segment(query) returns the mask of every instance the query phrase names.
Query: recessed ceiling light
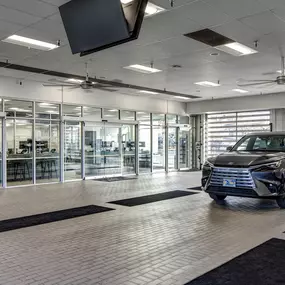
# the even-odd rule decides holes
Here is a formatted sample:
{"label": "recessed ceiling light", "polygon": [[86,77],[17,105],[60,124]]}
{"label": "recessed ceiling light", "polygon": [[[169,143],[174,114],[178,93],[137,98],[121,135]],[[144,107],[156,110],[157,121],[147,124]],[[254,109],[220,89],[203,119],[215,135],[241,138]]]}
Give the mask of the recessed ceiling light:
{"label": "recessed ceiling light", "polygon": [[46,51],[52,50],[58,48],[58,45],[53,44],[46,42],[40,41],[33,39],[16,35],[12,35],[1,41],[5,42],[18,45],[23,46],[30,48]]}
{"label": "recessed ceiling light", "polygon": [[249,91],[241,89],[232,89],[233,92],[244,93],[248,93]]}
{"label": "recessed ceiling light", "polygon": [[76,83],[83,83],[83,80],[76,79],[72,78],[66,80],[67,82]]}
{"label": "recessed ceiling light", "polygon": [[155,95],[159,94],[159,93],[151,91],[145,90],[140,90],[142,91],[138,91],[141,93]]}
{"label": "recessed ceiling light", "polygon": [[258,51],[251,48],[242,44],[237,42],[232,42],[234,43],[229,43],[224,45],[218,46],[217,45],[216,49],[221,50],[232,55],[237,56],[241,56],[253,54],[258,53]]}
{"label": "recessed ceiling light", "polygon": [[131,65],[123,68],[131,70],[138,72],[149,74],[160,72],[163,71],[155,68],[154,68],[138,64],[133,64],[135,65]]}
{"label": "recessed ceiling light", "polygon": [[217,87],[221,86],[220,84],[208,81],[204,81],[200,82],[197,82],[194,84],[206,87]]}
{"label": "recessed ceiling light", "polygon": [[174,98],[180,99],[189,100],[191,98],[180,96],[174,96]]}

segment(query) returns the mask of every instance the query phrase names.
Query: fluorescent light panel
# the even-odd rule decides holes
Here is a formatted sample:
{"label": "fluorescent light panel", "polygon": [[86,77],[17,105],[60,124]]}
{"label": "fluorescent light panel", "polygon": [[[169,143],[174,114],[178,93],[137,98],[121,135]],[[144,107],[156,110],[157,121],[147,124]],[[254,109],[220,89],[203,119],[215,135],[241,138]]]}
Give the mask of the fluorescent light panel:
{"label": "fluorescent light panel", "polygon": [[208,81],[204,81],[200,82],[197,82],[194,84],[206,87],[217,87],[221,86],[220,84]]}
{"label": "fluorescent light panel", "polygon": [[224,44],[226,45],[217,46],[216,49],[223,51],[230,54],[234,56],[241,56],[253,54],[258,53],[258,51],[251,48],[242,44],[237,42],[232,42],[234,43]]}
{"label": "fluorescent light panel", "polygon": [[33,39],[16,35],[12,35],[3,40],[3,42],[5,42],[18,45],[23,46],[30,48],[46,51],[52,50],[58,48],[58,46],[57,45],[46,42],[40,41]]}
{"label": "fluorescent light panel", "polygon": [[159,94],[159,93],[151,91],[144,90],[140,90],[142,91],[138,91],[141,93],[155,95]]}
{"label": "fluorescent light panel", "polygon": [[233,92],[236,92],[244,94],[244,93],[248,93],[249,91],[241,89],[232,89]]}
{"label": "fluorescent light panel", "polygon": [[189,100],[191,98],[180,96],[174,96],[174,98],[180,99]]}
{"label": "fluorescent light panel", "polygon": [[127,69],[132,70],[134,71],[143,73],[148,74],[157,73],[163,71],[161,70],[138,64],[133,64],[135,65],[131,65],[123,68]]}

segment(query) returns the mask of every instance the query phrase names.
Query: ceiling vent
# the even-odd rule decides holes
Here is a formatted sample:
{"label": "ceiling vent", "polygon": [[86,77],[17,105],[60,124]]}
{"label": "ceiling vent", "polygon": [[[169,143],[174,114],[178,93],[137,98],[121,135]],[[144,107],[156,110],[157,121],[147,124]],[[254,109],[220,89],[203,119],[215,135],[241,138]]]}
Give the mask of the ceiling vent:
{"label": "ceiling vent", "polygon": [[202,30],[190,33],[183,35],[187,37],[203,43],[212,47],[215,47],[227,44],[229,44],[235,42],[231,39],[224,36],[209,29],[204,29]]}

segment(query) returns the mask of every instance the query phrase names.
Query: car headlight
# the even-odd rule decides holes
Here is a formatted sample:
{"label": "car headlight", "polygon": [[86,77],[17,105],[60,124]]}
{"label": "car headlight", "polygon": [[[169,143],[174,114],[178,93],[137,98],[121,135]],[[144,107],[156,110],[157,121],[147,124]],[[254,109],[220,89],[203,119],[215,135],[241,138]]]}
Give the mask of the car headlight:
{"label": "car headlight", "polygon": [[282,162],[282,160],[281,160],[267,164],[264,165],[267,166],[267,167],[275,169],[280,167]]}

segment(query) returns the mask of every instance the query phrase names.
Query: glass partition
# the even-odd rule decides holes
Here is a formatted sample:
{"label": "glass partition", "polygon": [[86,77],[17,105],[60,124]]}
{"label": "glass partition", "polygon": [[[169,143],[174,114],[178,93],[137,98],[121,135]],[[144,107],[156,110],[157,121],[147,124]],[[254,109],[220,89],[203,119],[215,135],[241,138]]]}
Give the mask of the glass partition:
{"label": "glass partition", "polygon": [[151,126],[147,125],[140,125],[139,128],[139,172],[142,173],[147,173],[151,172]]}
{"label": "glass partition", "polygon": [[126,121],[134,121],[135,119],[135,112],[133,111],[126,111],[122,110],[120,113],[120,119]]}
{"label": "glass partition", "polygon": [[77,122],[65,122],[64,131],[64,177],[65,181],[72,180],[80,179],[82,174],[81,173],[81,160],[82,162],[81,146],[82,142],[81,137],[81,123]]}
{"label": "glass partition", "polygon": [[177,129],[179,128],[170,128],[172,127],[168,128],[168,169],[170,170],[174,170],[178,168],[177,161]]}
{"label": "glass partition", "polygon": [[12,186],[32,184],[33,180],[33,142],[32,138],[33,132],[33,120],[15,119],[6,119],[7,156],[7,185]]}
{"label": "glass partition", "polygon": [[119,118],[119,110],[115,109],[104,109],[103,112],[103,118],[107,120],[110,119],[114,120],[118,120]]}
{"label": "glass partition", "polygon": [[123,161],[123,165],[122,174],[135,174],[136,172],[136,141],[135,126],[133,125],[123,125],[121,130],[122,134],[122,145]]}
{"label": "glass partition", "polygon": [[152,153],[153,169],[154,171],[159,170],[164,170],[165,168],[165,127],[159,126],[153,126],[153,155]]}
{"label": "glass partition", "polygon": [[60,166],[59,157],[60,148],[59,141],[59,122],[54,121],[42,120],[36,120],[35,131],[35,136],[36,158],[36,182],[39,183],[55,182],[59,181],[59,170]]}

